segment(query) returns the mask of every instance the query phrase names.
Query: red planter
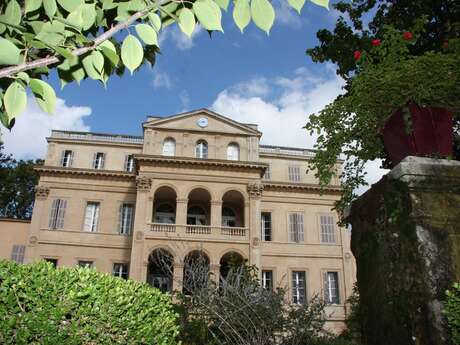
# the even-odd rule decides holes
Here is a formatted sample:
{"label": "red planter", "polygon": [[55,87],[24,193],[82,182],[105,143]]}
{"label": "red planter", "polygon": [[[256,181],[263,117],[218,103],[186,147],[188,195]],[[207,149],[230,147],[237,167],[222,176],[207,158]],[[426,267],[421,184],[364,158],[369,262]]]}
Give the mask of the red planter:
{"label": "red planter", "polygon": [[452,113],[443,108],[429,107],[421,107],[413,103],[408,106],[412,125],[412,133],[407,133],[402,109],[395,111],[386,122],[382,131],[384,146],[387,157],[385,165],[391,168],[398,164],[401,160],[410,155],[415,156],[434,156],[443,157],[452,156],[453,150],[453,126]]}

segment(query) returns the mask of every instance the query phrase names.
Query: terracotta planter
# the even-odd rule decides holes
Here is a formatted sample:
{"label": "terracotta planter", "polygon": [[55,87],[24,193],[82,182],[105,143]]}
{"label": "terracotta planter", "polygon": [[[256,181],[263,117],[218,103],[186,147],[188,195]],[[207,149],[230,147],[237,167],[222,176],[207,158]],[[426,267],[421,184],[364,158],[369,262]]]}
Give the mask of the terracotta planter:
{"label": "terracotta planter", "polygon": [[410,155],[415,156],[432,156],[443,157],[452,156],[453,150],[453,126],[452,113],[443,108],[429,107],[421,107],[413,103],[408,106],[412,125],[412,132],[407,134],[402,109],[398,110],[392,114],[385,124],[382,133],[385,150],[387,158],[385,165],[391,168],[398,164],[401,160]]}

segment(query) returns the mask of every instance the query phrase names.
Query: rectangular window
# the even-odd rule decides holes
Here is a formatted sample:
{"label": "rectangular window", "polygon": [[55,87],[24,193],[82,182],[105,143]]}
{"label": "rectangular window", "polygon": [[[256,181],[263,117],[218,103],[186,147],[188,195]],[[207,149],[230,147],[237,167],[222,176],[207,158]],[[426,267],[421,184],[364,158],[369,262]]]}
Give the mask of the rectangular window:
{"label": "rectangular window", "polygon": [[85,268],[92,268],[94,264],[93,261],[84,260],[80,260],[77,262],[77,266]]}
{"label": "rectangular window", "polygon": [[119,234],[128,235],[131,233],[133,224],[133,212],[134,208],[132,204],[124,203],[120,205],[119,214],[119,223],[118,230]]}
{"label": "rectangular window", "polygon": [[61,161],[61,166],[64,167],[71,167],[73,162],[73,152],[70,150],[66,150],[62,152]]}
{"label": "rectangular window", "polygon": [[50,258],[46,258],[44,259],[47,263],[48,262],[52,264],[54,268],[57,268],[58,263],[58,259]]}
{"label": "rectangular window", "polygon": [[305,276],[306,276],[304,271],[293,271],[292,274],[292,302],[295,304],[305,304],[306,302],[306,283]]}
{"label": "rectangular window", "polygon": [[300,182],[301,178],[300,177],[300,167],[298,166],[289,166],[288,169],[289,176],[289,180],[293,182]]}
{"label": "rectangular window", "polygon": [[128,155],[125,157],[124,170],[124,171],[129,172],[133,172],[134,170],[134,156],[132,155]]}
{"label": "rectangular window", "polygon": [[263,177],[264,180],[270,180],[271,178],[270,164],[266,169],[264,174]]}
{"label": "rectangular window", "polygon": [[93,168],[96,169],[104,169],[105,163],[105,154],[101,152],[98,152],[94,154],[93,164]]}
{"label": "rectangular window", "polygon": [[84,227],[84,231],[92,232],[96,232],[97,231],[99,215],[100,203],[98,202],[88,202],[86,206],[85,214]]}
{"label": "rectangular window", "polygon": [[325,296],[325,300],[327,304],[339,304],[340,302],[339,289],[338,276],[338,272],[325,272],[324,275],[324,284]]}
{"label": "rectangular window", "polygon": [[324,243],[336,243],[335,234],[335,226],[334,217],[330,215],[321,215],[320,217],[321,237],[321,241]]}
{"label": "rectangular window", "polygon": [[16,262],[19,263],[23,263],[24,261],[25,252],[26,246],[24,245],[13,245],[12,251],[11,254],[11,260]]}
{"label": "rectangular window", "polygon": [[118,277],[125,279],[128,279],[128,264],[124,263],[114,263],[112,272],[113,276]]}
{"label": "rectangular window", "polygon": [[273,289],[273,271],[269,270],[263,270],[262,273],[262,287],[266,289]]}
{"label": "rectangular window", "polygon": [[299,242],[303,242],[304,240],[304,227],[303,214],[301,213],[290,213],[289,216],[289,233],[290,241],[298,243]]}
{"label": "rectangular window", "polygon": [[55,230],[58,229],[63,229],[64,227],[64,220],[66,208],[67,201],[62,199],[55,199],[52,203],[50,215],[49,220],[49,229]]}
{"label": "rectangular window", "polygon": [[263,241],[271,241],[272,239],[272,226],[271,213],[269,212],[262,212],[261,217],[261,237]]}

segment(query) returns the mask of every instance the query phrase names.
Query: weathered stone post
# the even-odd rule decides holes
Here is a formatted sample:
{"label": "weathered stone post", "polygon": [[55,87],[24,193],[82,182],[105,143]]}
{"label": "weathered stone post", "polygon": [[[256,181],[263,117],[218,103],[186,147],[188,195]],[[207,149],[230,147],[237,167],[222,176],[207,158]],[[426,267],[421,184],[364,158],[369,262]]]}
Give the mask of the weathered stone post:
{"label": "weathered stone post", "polygon": [[358,288],[360,293],[363,341],[367,345],[432,345],[451,344],[442,311],[445,292],[454,281],[460,281],[460,162],[416,157],[407,157],[368,191],[352,204],[348,219],[352,225],[352,250],[356,259]]}

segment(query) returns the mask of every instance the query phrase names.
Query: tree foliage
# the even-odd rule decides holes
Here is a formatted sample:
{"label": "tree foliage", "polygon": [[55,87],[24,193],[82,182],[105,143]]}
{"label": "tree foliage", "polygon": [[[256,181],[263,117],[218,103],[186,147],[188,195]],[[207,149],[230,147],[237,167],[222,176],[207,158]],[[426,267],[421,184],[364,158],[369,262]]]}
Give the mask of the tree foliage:
{"label": "tree foliage", "polygon": [[3,152],[3,143],[0,143],[0,217],[6,217],[20,219],[30,219],[32,215],[33,206],[35,194],[34,189],[38,181],[38,175],[33,169],[35,165],[42,164],[42,160],[17,160]]}
{"label": "tree foliage", "polygon": [[451,340],[453,345],[460,345],[460,283],[455,283],[450,290],[446,291],[446,305],[444,313],[447,319],[448,324],[451,334]]}
{"label": "tree foliage", "polygon": [[[186,35],[190,36],[198,23],[208,31],[222,31],[222,11],[228,11],[230,4],[229,0],[69,0],[7,0],[0,3],[0,122],[9,129],[14,125],[15,118],[25,110],[27,100],[26,91],[29,87],[41,108],[48,113],[54,113],[56,95],[52,87],[43,80],[51,71],[57,69],[62,86],[74,81],[79,83],[86,78],[98,80],[105,86],[111,75],[115,74],[122,75],[126,67],[132,73],[146,61],[153,64],[159,49],[158,36],[161,29],[175,22]],[[234,0],[233,18],[242,32],[252,19],[256,26],[269,33],[275,18],[275,9],[269,0]],[[289,4],[299,13],[306,0],[288,0]],[[316,4],[328,8],[329,0],[310,0]]]}
{"label": "tree foliage", "polygon": [[107,275],[88,268],[63,268],[55,269],[50,263],[42,262],[32,265],[20,265],[13,262],[0,261],[0,344],[64,344],[75,345],[106,344],[150,344],[167,345],[178,344],[176,338],[178,333],[177,316],[174,312],[169,296],[162,294],[159,290],[151,288],[147,285],[131,280],[125,280]]}

